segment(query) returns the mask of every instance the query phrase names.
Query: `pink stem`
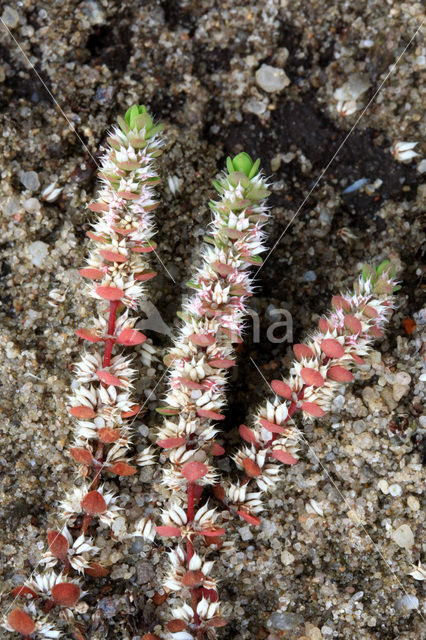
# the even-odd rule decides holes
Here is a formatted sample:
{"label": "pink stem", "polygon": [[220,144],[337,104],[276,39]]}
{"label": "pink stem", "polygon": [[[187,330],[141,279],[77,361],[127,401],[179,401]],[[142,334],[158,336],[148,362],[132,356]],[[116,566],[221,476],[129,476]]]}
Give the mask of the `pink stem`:
{"label": "pink stem", "polygon": [[[199,600],[199,591],[196,587],[191,590],[191,600],[194,613],[194,620],[197,630],[197,640],[203,640],[203,631],[200,627],[200,619],[196,610]],[[187,489],[187,524],[191,524],[194,519],[194,496],[195,484],[189,481]],[[189,572],[189,564],[194,554],[193,542],[190,534],[187,539],[186,549],[187,553],[187,569]]]}

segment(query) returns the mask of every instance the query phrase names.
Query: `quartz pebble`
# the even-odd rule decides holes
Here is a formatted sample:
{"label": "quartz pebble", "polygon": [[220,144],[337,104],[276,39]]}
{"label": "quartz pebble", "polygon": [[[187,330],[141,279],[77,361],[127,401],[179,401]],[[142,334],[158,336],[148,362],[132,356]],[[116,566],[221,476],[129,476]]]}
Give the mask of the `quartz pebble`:
{"label": "quartz pebble", "polygon": [[403,524],[394,531],[392,535],[392,538],[397,545],[408,550],[412,548],[414,544],[414,536],[412,531],[409,525]]}
{"label": "quartz pebble", "polygon": [[1,17],[7,27],[14,29],[18,25],[19,21],[19,14],[15,9],[8,5],[6,5],[3,12]]}
{"label": "quartz pebble", "polygon": [[414,496],[409,495],[407,499],[407,504],[409,508],[413,511],[418,511],[420,508],[420,503],[418,499]]}
{"label": "quartz pebble", "polygon": [[41,241],[34,241],[29,247],[29,252],[31,256],[31,261],[35,267],[40,267],[47,256],[49,249],[49,245]]}
{"label": "quartz pebble", "polygon": [[260,88],[269,93],[277,92],[282,90],[290,84],[290,80],[282,69],[276,68],[266,64],[262,64],[260,68],[256,72],[256,82]]}
{"label": "quartz pebble", "polygon": [[19,177],[21,182],[25,188],[31,191],[35,191],[39,189],[40,185],[39,177],[37,173],[33,171],[26,172],[22,172]]}
{"label": "quartz pebble", "polygon": [[291,630],[303,623],[303,617],[298,614],[287,612],[275,612],[270,616],[268,620],[268,624],[275,629],[283,630],[284,631]]}

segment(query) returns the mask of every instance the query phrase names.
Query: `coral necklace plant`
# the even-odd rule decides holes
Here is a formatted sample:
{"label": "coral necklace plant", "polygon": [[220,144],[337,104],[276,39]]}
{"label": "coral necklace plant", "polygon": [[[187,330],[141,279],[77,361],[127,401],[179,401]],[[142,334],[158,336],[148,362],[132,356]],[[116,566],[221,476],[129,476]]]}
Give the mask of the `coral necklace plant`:
{"label": "coral necklace plant", "polygon": [[[5,617],[4,626],[10,631],[16,631],[26,638],[56,638],[62,635],[60,628],[68,622],[79,639],[84,638],[82,630],[72,623],[72,609],[84,593],[76,574],[86,574],[96,577],[106,575],[107,569],[94,560],[99,550],[88,535],[99,522],[110,527],[120,511],[115,494],[99,483],[106,473],[123,477],[137,472],[128,459],[131,436],[128,420],[141,410],[130,394],[135,373],[129,358],[119,353],[113,356],[114,348],[143,344],[145,336],[133,328],[138,317],[129,313],[137,311],[138,305],[145,294],[145,282],[155,275],[145,255],[154,250],[152,212],[157,205],[153,188],[159,180],[154,167],[155,160],[161,153],[160,125],[155,125],[145,107],[135,105],[121,118],[108,139],[109,146],[101,161],[100,175],[102,183],[97,200],[88,207],[98,214],[98,219],[87,234],[93,242],[87,266],[78,272],[90,282],[88,294],[100,302],[99,314],[89,328],[78,329],[75,334],[93,345],[76,365],[69,410],[75,421],[75,441],[70,450],[71,457],[80,465],[78,475],[84,479],[82,484],[75,486],[61,503],[62,530],[52,530],[47,533],[48,549],[41,560],[46,572],[34,575],[12,593],[27,600],[25,607],[16,607]],[[136,461],[143,465],[151,463],[154,455],[145,449]],[[55,625],[46,617],[49,611],[57,607]]]}
{"label": "coral necklace plant", "polygon": [[161,536],[180,538],[181,544],[170,552],[170,571],[164,587],[177,593],[188,601],[180,601],[167,628],[171,633],[176,632],[183,638],[215,637],[215,628],[224,624],[217,595],[215,580],[209,576],[213,564],[204,559],[200,549],[201,541],[218,543],[224,530],[216,525],[217,513],[202,497],[203,488],[214,485],[218,474],[212,463],[212,456],[222,455],[225,451],[214,440],[219,430],[213,424],[223,419],[227,371],[235,362],[234,344],[240,343],[247,300],[252,294],[252,279],[249,273],[250,265],[261,265],[260,253],[264,250],[262,228],[268,218],[264,200],[268,194],[266,181],[259,171],[259,161],[254,163],[246,153],[242,153],[227,162],[228,173],[214,183],[221,200],[210,203],[213,216],[202,257],[202,264],[189,284],[196,292],[187,300],[180,316],[183,321],[179,334],[164,360],[171,369],[165,407],[158,409],[166,418],[160,430],[158,444],[167,453],[169,464],[164,468],[163,483],[173,491],[171,503],[163,512],[163,524],[156,529]]}

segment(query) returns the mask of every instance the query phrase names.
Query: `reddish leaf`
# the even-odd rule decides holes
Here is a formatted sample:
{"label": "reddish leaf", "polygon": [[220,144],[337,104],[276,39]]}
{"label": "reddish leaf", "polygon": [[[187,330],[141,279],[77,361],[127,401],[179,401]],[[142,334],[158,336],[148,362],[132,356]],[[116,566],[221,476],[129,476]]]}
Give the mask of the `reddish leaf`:
{"label": "reddish leaf", "polygon": [[186,442],[186,438],[182,437],[177,437],[173,438],[168,438],[157,441],[157,445],[161,447],[161,448],[168,449],[178,447],[185,444]]}
{"label": "reddish leaf", "polygon": [[104,513],[108,509],[104,498],[98,491],[94,490],[86,494],[81,502],[81,506],[86,513],[90,515],[95,515]]}
{"label": "reddish leaf", "polygon": [[261,474],[261,470],[259,466],[255,461],[250,458],[246,458],[242,460],[242,463],[246,472],[248,476],[253,477],[257,477]]}
{"label": "reddish leaf", "polygon": [[54,556],[60,560],[65,563],[67,557],[69,546],[68,541],[64,535],[54,530],[50,530],[47,535],[49,549]]}
{"label": "reddish leaf", "polygon": [[261,521],[260,519],[253,515],[248,513],[243,510],[238,510],[237,513],[239,515],[245,520],[251,524],[256,525],[260,525]]}
{"label": "reddish leaf", "polygon": [[214,456],[220,456],[224,454],[225,453],[225,449],[223,447],[216,443],[213,443],[211,449],[211,454]]}
{"label": "reddish leaf", "polygon": [[197,390],[204,389],[204,386],[191,380],[187,379],[183,377],[177,377],[179,378],[174,378],[182,385],[188,387],[186,388]]}
{"label": "reddish leaf", "polygon": [[138,405],[136,404],[132,406],[130,410],[125,412],[121,412],[121,418],[126,418],[131,417],[137,414],[138,414],[141,409],[140,405]]}
{"label": "reddish leaf", "polygon": [[342,296],[336,295],[332,297],[332,304],[335,309],[343,309],[347,311],[351,309],[351,304],[345,299]]}
{"label": "reddish leaf", "polygon": [[270,453],[271,457],[272,457],[278,460],[284,464],[292,465],[296,463],[297,463],[298,460],[292,456],[292,455],[285,451],[281,450],[274,450]]}
{"label": "reddish leaf", "polygon": [[286,429],[283,427],[269,421],[264,418],[259,418],[259,421],[263,427],[267,430],[272,433],[279,433],[283,434],[286,433]]}
{"label": "reddish leaf", "polygon": [[242,439],[252,444],[258,444],[258,442],[255,434],[250,428],[243,424],[239,426],[239,433]]}
{"label": "reddish leaf", "polygon": [[86,234],[87,236],[96,242],[97,242],[105,243],[107,239],[101,236],[97,235],[90,231],[87,231]]}
{"label": "reddish leaf", "polygon": [[131,248],[132,251],[138,253],[147,253],[155,251],[157,249],[157,245],[154,241],[150,243],[145,245],[140,244]]}
{"label": "reddish leaf", "polygon": [[211,264],[212,267],[216,272],[225,277],[233,273],[234,273],[235,269],[234,267],[228,264],[223,263],[219,262],[216,261]]}
{"label": "reddish leaf", "polygon": [[117,196],[122,198],[130,200],[134,199],[138,199],[140,197],[139,194],[130,192],[128,191],[119,191],[121,192],[117,192]]}
{"label": "reddish leaf", "polygon": [[191,482],[195,482],[206,475],[208,471],[208,469],[206,465],[200,462],[190,462],[183,465],[181,469],[181,474]]}
{"label": "reddish leaf", "polygon": [[325,413],[323,409],[318,405],[314,403],[310,402],[304,402],[301,407],[302,411],[304,411],[310,415],[314,416],[315,417],[322,417]]}
{"label": "reddish leaf", "polygon": [[302,368],[300,373],[304,381],[308,386],[321,387],[325,382],[323,377],[317,370],[310,368]]}
{"label": "reddish leaf", "polygon": [[365,360],[356,354],[351,354],[352,359],[358,364],[363,365],[366,363]]}
{"label": "reddish leaf", "polygon": [[[143,636],[141,640],[160,640],[158,636],[150,633],[148,633]],[[165,598],[167,598],[167,596],[165,593]]]}
{"label": "reddish leaf", "polygon": [[30,595],[35,598],[38,597],[36,592],[27,586],[23,585],[21,586],[15,587],[11,592],[12,597]]}
{"label": "reddish leaf", "polygon": [[193,334],[189,336],[189,339],[194,345],[203,347],[207,347],[215,343],[215,338],[213,335],[209,334]]}
{"label": "reddish leaf", "polygon": [[111,261],[109,262],[123,263],[127,261],[127,257],[117,252],[112,251],[105,249],[100,249],[99,252],[102,257],[106,260]]}
{"label": "reddish leaf", "polygon": [[101,286],[96,286],[96,292],[101,298],[112,301],[121,299],[124,294],[123,290],[115,287]]}
{"label": "reddish leaf", "polygon": [[117,233],[121,235],[128,235],[132,233],[138,229],[134,228],[123,228],[116,226],[111,225],[111,229]]}
{"label": "reddish leaf", "polygon": [[380,338],[383,337],[383,332],[380,328],[376,326],[372,326],[368,331],[370,335],[376,338]]}
{"label": "reddish leaf", "polygon": [[35,631],[36,627],[34,622],[28,614],[23,610],[19,608],[16,608],[11,611],[7,617],[7,622],[9,626],[19,633],[24,636],[29,636]]}
{"label": "reddish leaf", "polygon": [[105,203],[99,202],[93,202],[86,206],[93,212],[102,213],[109,210],[109,206]]}
{"label": "reddish leaf", "polygon": [[219,616],[215,616],[215,617],[209,619],[205,624],[206,627],[212,627],[216,628],[225,626],[228,624],[227,620]]}
{"label": "reddish leaf", "polygon": [[93,268],[83,268],[78,271],[79,275],[85,278],[91,279],[93,280],[102,279],[105,273],[101,270]]}
{"label": "reddish leaf", "polygon": [[175,415],[179,413],[181,411],[177,408],[171,407],[159,407],[155,409],[157,410],[156,411],[162,415]]}
{"label": "reddish leaf", "polygon": [[197,411],[197,415],[201,417],[208,418],[214,420],[221,420],[225,419],[225,415],[209,410],[202,409],[198,409]]}
{"label": "reddish leaf", "polygon": [[281,380],[272,380],[271,385],[272,390],[278,395],[288,400],[292,400],[292,389],[288,384]]}
{"label": "reddish leaf", "polygon": [[133,475],[138,472],[136,468],[124,462],[117,462],[107,469],[110,471],[110,472],[120,476],[128,476]]}
{"label": "reddish leaf", "polygon": [[219,528],[218,529],[208,530],[202,530],[199,534],[208,537],[217,537],[225,534],[226,533],[225,529]]}
{"label": "reddish leaf", "polygon": [[327,373],[327,377],[332,380],[338,382],[348,382],[353,380],[354,378],[353,374],[345,368],[337,365],[329,368]]}
{"label": "reddish leaf", "polygon": [[110,385],[120,387],[125,386],[122,380],[115,376],[109,372],[107,371],[99,370],[95,372],[97,373],[96,374],[101,381],[108,385]]}
{"label": "reddish leaf", "polygon": [[369,305],[364,305],[366,306],[362,307],[362,312],[369,318],[373,319],[378,317],[378,313],[376,309],[373,307]]}
{"label": "reddish leaf", "polygon": [[186,629],[187,628],[187,624],[184,620],[176,619],[172,619],[174,620],[170,620],[167,624],[166,627],[169,632],[174,633],[182,631]]}
{"label": "reddish leaf", "polygon": [[[218,594],[216,590],[214,589],[208,589],[204,587],[201,587],[201,595],[205,598],[211,602],[217,602],[219,598],[218,599]],[[219,538],[217,538],[218,543],[217,541],[216,543],[218,546],[223,544],[223,541]],[[210,539],[209,543],[213,544],[212,540]],[[205,543],[208,544],[207,540]]]}
{"label": "reddish leaf", "polygon": [[182,578],[182,583],[184,586],[192,588],[200,586],[202,584],[204,577],[204,573],[200,570],[195,571],[187,571]]}
{"label": "reddish leaf", "polygon": [[51,592],[52,596],[52,600],[57,604],[61,606],[68,607],[72,607],[76,604],[79,599],[80,595],[80,589],[78,585],[72,582],[66,582],[62,583],[59,583],[53,586]]}
{"label": "reddish leaf", "polygon": [[93,409],[87,406],[81,405],[83,406],[77,406],[69,408],[69,412],[72,416],[83,419],[88,419],[93,418],[97,415],[96,414]]}
{"label": "reddish leaf", "polygon": [[120,431],[112,428],[105,427],[98,430],[98,436],[101,442],[105,443],[109,443],[116,442],[120,437],[121,436]]}
{"label": "reddish leaf", "polygon": [[314,353],[311,348],[304,344],[294,344],[293,346],[293,350],[296,357],[299,362],[302,358],[309,359],[314,357]]}
{"label": "reddish leaf", "polygon": [[361,333],[362,329],[362,325],[359,319],[352,315],[346,315],[344,319],[344,324],[346,328],[350,331],[355,334]]}
{"label": "reddish leaf", "polygon": [[241,344],[243,343],[243,341],[239,335],[226,327],[221,327],[222,332],[229,336],[231,340],[232,343]]}
{"label": "reddish leaf", "polygon": [[75,333],[79,338],[87,340],[91,342],[97,343],[102,341],[102,338],[98,337],[95,332],[91,331],[87,329],[78,329],[74,331],[76,332]]}
{"label": "reddish leaf", "polygon": [[83,464],[88,466],[92,465],[93,457],[91,452],[85,448],[75,447],[70,448],[70,453],[74,460],[80,464]]}
{"label": "reddish leaf", "polygon": [[321,349],[327,357],[332,358],[340,358],[345,354],[344,348],[337,339],[330,338],[332,339],[324,339],[321,343]]}
{"label": "reddish leaf", "polygon": [[181,532],[179,528],[171,526],[156,526],[156,531],[159,535],[167,537],[179,537],[181,536]]}
{"label": "reddish leaf", "polygon": [[318,323],[320,331],[324,333],[325,334],[332,328],[328,321],[324,318],[320,318],[319,322]]}
{"label": "reddish leaf", "polygon": [[146,341],[146,336],[142,333],[134,329],[128,328],[121,331],[121,332],[117,339],[117,343],[127,346],[134,346],[142,343]]}
{"label": "reddish leaf", "polygon": [[84,569],[84,572],[92,577],[104,577],[109,574],[108,573],[108,569],[100,564],[96,563],[90,563],[89,566]]}
{"label": "reddish leaf", "polygon": [[[158,606],[164,603],[167,599],[168,594],[167,593],[161,594],[157,592],[156,592],[152,598],[153,602],[156,606]],[[144,636],[142,640],[144,640],[146,636]],[[157,639],[157,636],[154,637]]]}
{"label": "reddish leaf", "polygon": [[209,366],[216,368],[222,368],[226,369],[230,368],[235,365],[235,360],[222,358],[224,359],[217,358],[219,359],[215,359],[208,362]]}
{"label": "reddish leaf", "polygon": [[146,273],[137,275],[135,278],[136,281],[148,281],[153,278],[156,277],[157,273],[158,272],[148,272]]}

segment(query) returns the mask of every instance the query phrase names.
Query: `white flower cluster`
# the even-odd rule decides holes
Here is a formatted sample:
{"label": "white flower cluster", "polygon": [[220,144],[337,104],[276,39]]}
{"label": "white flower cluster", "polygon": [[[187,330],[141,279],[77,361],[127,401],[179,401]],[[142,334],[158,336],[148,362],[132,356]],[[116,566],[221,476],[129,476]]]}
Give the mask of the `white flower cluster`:
{"label": "white flower cluster", "polygon": [[388,261],[384,261],[376,270],[365,266],[362,277],[355,283],[354,292],[332,298],[333,311],[319,321],[319,330],[313,333],[306,343],[293,345],[296,358],[290,370],[290,377],[285,380],[274,380],[271,385],[276,396],[261,406],[253,419],[253,427],[240,426],[240,434],[247,443],[233,456],[237,467],[246,473],[245,484],[230,484],[225,487],[225,501],[229,506],[236,505],[239,515],[251,523],[256,524],[260,522],[255,514],[262,510],[259,492],[251,495],[254,509],[241,502],[253,484],[262,492],[272,490],[281,479],[282,465],[297,463],[298,431],[290,422],[294,413],[300,409],[305,419],[320,417],[330,408],[333,398],[342,385],[353,379],[352,368],[355,364],[362,364],[375,338],[380,337],[393,309],[392,293],[395,285],[393,271]]}

